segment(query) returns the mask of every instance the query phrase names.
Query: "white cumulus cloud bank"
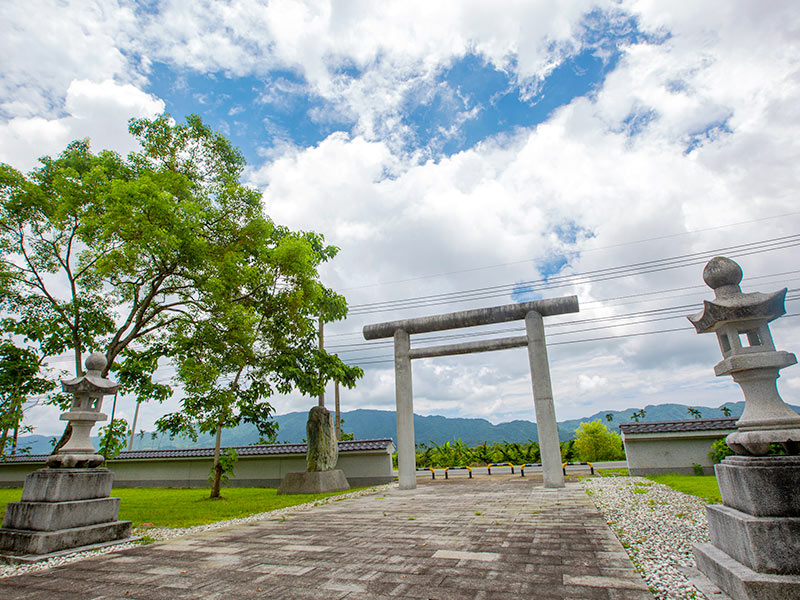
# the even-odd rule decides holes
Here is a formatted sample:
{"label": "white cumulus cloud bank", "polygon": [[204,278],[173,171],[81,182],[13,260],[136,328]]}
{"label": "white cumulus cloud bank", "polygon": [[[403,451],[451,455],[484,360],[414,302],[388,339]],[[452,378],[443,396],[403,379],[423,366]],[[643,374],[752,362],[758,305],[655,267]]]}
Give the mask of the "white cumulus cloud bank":
{"label": "white cumulus cloud bank", "polygon": [[[300,72],[310,92],[328,100],[327,109],[350,116],[357,125],[309,147],[275,147],[247,176],[263,190],[269,215],[290,227],[320,231],[342,251],[325,271],[326,281],[347,294],[354,316],[330,327],[329,344],[346,356],[390,361],[366,365],[367,374],[354,391],[343,391],[343,408],[393,408],[391,345],[372,345],[350,353],[364,323],[511,302],[508,293],[462,302],[361,314],[366,303],[483,288],[541,278],[554,257],[567,257],[563,273],[580,273],[697,252],[696,265],[550,289],[544,295],[578,294],[582,307],[579,315],[551,319],[548,333],[557,415],[561,419],[661,402],[714,405],[742,397],[730,380],[713,378],[712,365],[720,358],[715,340],[686,328],[661,334],[569,344],[560,342],[689,327],[681,316],[695,311],[712,293],[700,279],[705,254],[714,249],[794,234],[798,228],[797,191],[800,185],[800,53],[796,2],[656,2],[510,2],[501,9],[486,2],[171,2],[152,3],[149,13],[133,3],[6,2],[0,89],[0,158],[23,168],[39,155],[57,151],[70,139],[92,135],[96,147],[126,148],[125,120],[160,111],[164,102],[143,91],[151,62],[160,60],[175,70],[268,78],[275,68]],[[544,122],[503,134],[453,155],[424,160],[398,152],[397,141],[409,137],[401,118],[408,97],[424,98],[444,69],[469,52],[478,54],[528,91],[586,43],[581,25],[592,10],[631,17],[651,38],[626,42],[615,65],[596,90],[555,111]],[[488,417],[494,421],[533,417],[527,357],[519,350],[414,362],[415,394],[419,411]],[[794,248],[741,255],[747,291],[797,286]],[[576,325],[577,333],[563,336],[558,321],[611,317],[671,306],[679,318],[638,325],[629,317],[613,330],[591,329],[610,321]],[[773,324],[777,347],[791,351],[800,331],[789,316]],[[312,402],[295,396],[274,399],[279,412],[307,409]],[[20,14],[26,5],[59,21],[37,29],[35,16]],[[796,391],[800,377],[789,368],[780,385]]]}
{"label": "white cumulus cloud bank", "polygon": [[[312,148],[293,151],[263,166],[252,178],[266,189],[267,212],[281,222],[322,231],[343,250],[326,274],[355,304],[457,291],[538,278],[543,261],[553,253],[573,252],[565,272],[584,272],[786,236],[796,232],[800,119],[793,98],[799,97],[798,38],[792,25],[798,9],[786,2],[753,16],[750,3],[726,3],[701,11],[695,3],[676,3],[667,17],[649,3],[630,4],[642,28],[668,34],[662,43],[643,42],[626,47],[615,69],[593,96],[578,98],[542,124],[435,161],[404,161],[391,152],[391,144],[364,134],[334,135]],[[696,335],[682,316],[695,311],[714,294],[702,284],[701,273],[706,255],[689,268],[660,271],[552,290],[545,295],[578,294],[583,305],[579,319],[682,306],[670,319],[636,327],[634,317],[616,329],[560,337],[557,327],[550,328],[552,342],[684,328],[659,334],[551,347],[558,418],[582,416],[606,408],[621,409],[666,401],[710,406],[742,399],[738,388],[727,379],[714,379],[712,367],[719,358],[715,339]],[[425,400],[417,407],[427,412],[482,416],[496,420],[533,416],[526,358],[510,352],[414,362],[415,396]],[[796,285],[793,249],[742,255],[746,291]],[[353,315],[338,331],[354,333],[365,323],[508,302],[508,298]],[[362,351],[388,361],[368,367],[367,379],[349,396],[354,406],[391,407],[391,397],[376,400],[370,391],[377,380],[391,374],[391,346]],[[789,350],[798,326],[788,317],[773,326]],[[592,233],[569,244],[554,232],[571,224]],[[788,368],[781,380],[792,390],[798,377]],[[662,290],[674,292],[614,301],[610,299]],[[786,274],[748,283],[746,276]],[[463,377],[435,370],[444,365],[460,371]],[[634,128],[630,116],[647,115]],[[490,373],[505,373],[488,385]],[[507,265],[493,269],[473,270],[488,265]],[[286,405],[300,409],[302,399]]]}

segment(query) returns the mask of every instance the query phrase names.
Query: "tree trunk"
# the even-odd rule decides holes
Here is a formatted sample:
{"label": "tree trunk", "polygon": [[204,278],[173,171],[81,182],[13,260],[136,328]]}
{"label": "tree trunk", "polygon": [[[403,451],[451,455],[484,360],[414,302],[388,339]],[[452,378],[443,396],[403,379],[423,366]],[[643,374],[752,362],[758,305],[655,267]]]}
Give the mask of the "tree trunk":
{"label": "tree trunk", "polygon": [[56,444],[51,453],[51,456],[55,454],[68,442],[71,437],[72,432],[72,428],[70,423],[68,423],[61,437]]}
{"label": "tree trunk", "polygon": [[214,475],[211,493],[210,498],[214,499],[218,499],[220,496],[221,479],[222,473],[222,466],[218,461],[214,466]]}
{"label": "tree trunk", "polygon": [[9,430],[8,428],[4,428],[1,436],[0,437],[0,455],[5,454],[5,449],[6,443],[8,439],[8,434]]}
{"label": "tree trunk", "polygon": [[214,474],[210,498],[214,499],[220,497],[220,487],[222,472],[222,468],[219,461],[220,454],[221,438],[222,426],[219,422],[216,429],[216,437],[214,455],[214,461],[213,466],[214,470]]}

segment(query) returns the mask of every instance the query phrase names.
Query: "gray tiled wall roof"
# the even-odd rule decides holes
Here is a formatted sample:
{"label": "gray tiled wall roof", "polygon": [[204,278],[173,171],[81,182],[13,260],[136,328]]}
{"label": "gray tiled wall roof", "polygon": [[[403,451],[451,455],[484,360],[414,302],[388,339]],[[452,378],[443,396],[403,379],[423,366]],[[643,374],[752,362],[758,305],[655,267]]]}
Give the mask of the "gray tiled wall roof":
{"label": "gray tiled wall roof", "polygon": [[[212,457],[215,448],[191,448],[189,449],[159,449],[124,451],[112,460],[141,459]],[[279,444],[240,446],[233,447],[239,456],[249,456],[295,454],[305,455],[307,448],[306,443],[296,443],[292,444]],[[393,441],[389,438],[381,439],[344,441],[339,441],[339,452],[343,453],[359,451],[385,451]],[[29,462],[44,462],[48,455],[44,454],[36,455],[20,455],[3,457],[0,462],[12,462],[16,463]],[[228,447],[223,447],[222,452],[226,451]]]}
{"label": "gray tiled wall roof", "polygon": [[736,429],[735,424],[738,418],[706,418],[702,419],[692,419],[673,421],[660,421],[620,424],[619,427],[623,434],[664,433],[701,431],[714,430],[731,430]]}

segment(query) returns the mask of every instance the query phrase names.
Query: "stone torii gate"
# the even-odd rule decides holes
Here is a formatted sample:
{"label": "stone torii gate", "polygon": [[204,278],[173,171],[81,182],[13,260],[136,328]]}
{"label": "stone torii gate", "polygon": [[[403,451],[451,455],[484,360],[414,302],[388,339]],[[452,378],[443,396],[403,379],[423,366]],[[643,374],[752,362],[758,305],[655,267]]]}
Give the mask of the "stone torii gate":
{"label": "stone torii gate", "polygon": [[[400,489],[415,489],[416,475],[411,359],[424,358],[499,350],[527,346],[531,371],[536,420],[543,467],[544,485],[549,488],[563,487],[564,483],[543,322],[543,317],[578,312],[579,307],[576,295],[528,302],[369,325],[363,328],[364,339],[369,340],[394,337],[396,404],[399,482]],[[410,348],[410,335],[414,334],[500,323],[525,319],[526,335],[488,340],[414,349]]]}

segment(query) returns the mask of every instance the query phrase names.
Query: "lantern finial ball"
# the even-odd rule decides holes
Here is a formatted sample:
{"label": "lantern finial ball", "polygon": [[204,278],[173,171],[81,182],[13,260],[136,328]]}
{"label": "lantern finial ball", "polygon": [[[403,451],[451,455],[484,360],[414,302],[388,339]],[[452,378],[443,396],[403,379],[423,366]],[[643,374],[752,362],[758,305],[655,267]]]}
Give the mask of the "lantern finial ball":
{"label": "lantern finial ball", "polygon": [[743,277],[743,273],[741,267],[734,261],[725,257],[715,257],[708,262],[703,271],[703,279],[708,286],[716,291],[719,288],[730,286],[734,286],[738,287]]}
{"label": "lantern finial ball", "polygon": [[106,358],[104,354],[100,352],[94,352],[88,356],[85,362],[85,366],[88,372],[96,371],[101,373],[105,368],[107,364]]}

